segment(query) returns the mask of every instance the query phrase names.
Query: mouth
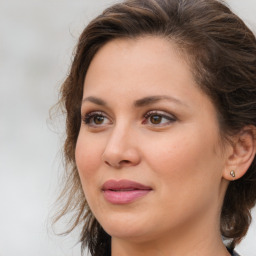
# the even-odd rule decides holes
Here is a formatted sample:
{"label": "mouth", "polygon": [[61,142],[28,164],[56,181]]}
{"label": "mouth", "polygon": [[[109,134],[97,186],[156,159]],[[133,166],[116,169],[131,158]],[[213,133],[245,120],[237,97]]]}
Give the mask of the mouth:
{"label": "mouth", "polygon": [[118,180],[120,181],[113,180],[109,180],[103,184],[102,189],[104,197],[107,201],[113,204],[127,204],[147,195],[148,193],[152,191],[152,188],[148,186],[132,181],[128,180]]}

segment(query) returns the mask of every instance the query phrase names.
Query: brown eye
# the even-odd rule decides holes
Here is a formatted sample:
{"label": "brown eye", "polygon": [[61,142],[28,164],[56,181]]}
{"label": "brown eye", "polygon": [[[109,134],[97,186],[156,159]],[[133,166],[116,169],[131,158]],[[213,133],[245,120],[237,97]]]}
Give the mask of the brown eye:
{"label": "brown eye", "polygon": [[145,114],[144,117],[145,118],[142,123],[143,124],[148,125],[154,127],[161,127],[169,125],[173,123],[177,120],[175,116],[165,111],[161,111],[155,110],[154,111],[150,111]]}
{"label": "brown eye", "polygon": [[158,115],[152,115],[150,118],[150,122],[153,124],[160,124],[162,120],[162,116]]}
{"label": "brown eye", "polygon": [[94,123],[98,125],[103,124],[104,120],[104,117],[102,116],[94,116],[93,119]]}
{"label": "brown eye", "polygon": [[98,127],[102,127],[111,124],[111,122],[110,120],[104,113],[100,112],[91,112],[87,114],[86,114],[84,118],[83,117],[83,122],[88,126],[96,128]]}

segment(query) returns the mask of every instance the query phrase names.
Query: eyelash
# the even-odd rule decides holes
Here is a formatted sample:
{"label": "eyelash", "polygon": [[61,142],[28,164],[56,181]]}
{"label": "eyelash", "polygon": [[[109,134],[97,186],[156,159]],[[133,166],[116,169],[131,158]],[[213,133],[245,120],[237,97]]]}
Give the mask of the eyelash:
{"label": "eyelash", "polygon": [[176,121],[177,120],[176,117],[163,111],[159,111],[155,110],[154,111],[150,111],[145,114],[144,116],[145,120],[143,120],[142,124],[148,124],[146,123],[149,118],[155,116],[161,117],[161,122],[163,118],[164,119],[165,119],[168,121],[163,124],[151,124],[154,126],[164,126]]}
{"label": "eyelash", "polygon": [[[176,121],[177,120],[176,117],[163,111],[154,110],[147,112],[144,116],[143,115],[144,119],[142,122],[142,124],[146,125],[151,125],[155,127],[160,127],[165,126]],[[92,123],[94,117],[101,117],[105,119],[105,118],[109,119],[110,124],[111,122],[111,121],[104,112],[98,111],[94,111],[96,112],[90,112],[88,113],[82,118],[85,125],[95,128],[98,128],[103,126],[105,124],[98,124]],[[154,116],[157,116],[161,118],[160,121],[162,122],[163,119],[165,119],[168,121],[163,124],[153,124],[151,121],[151,124],[148,123],[149,118]]]}
{"label": "eyelash", "polygon": [[85,115],[83,119],[83,121],[86,125],[91,126],[101,126],[96,124],[91,124],[91,123],[93,119],[93,118],[98,117],[108,118],[103,112],[99,111],[94,111],[96,112],[90,112]]}

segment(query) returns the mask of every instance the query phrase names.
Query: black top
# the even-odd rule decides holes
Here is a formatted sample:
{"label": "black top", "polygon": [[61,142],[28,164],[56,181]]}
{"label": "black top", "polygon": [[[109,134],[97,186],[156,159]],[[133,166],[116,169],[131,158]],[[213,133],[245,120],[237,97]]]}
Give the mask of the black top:
{"label": "black top", "polygon": [[232,250],[228,248],[227,249],[231,255],[232,256],[241,256],[233,250]]}

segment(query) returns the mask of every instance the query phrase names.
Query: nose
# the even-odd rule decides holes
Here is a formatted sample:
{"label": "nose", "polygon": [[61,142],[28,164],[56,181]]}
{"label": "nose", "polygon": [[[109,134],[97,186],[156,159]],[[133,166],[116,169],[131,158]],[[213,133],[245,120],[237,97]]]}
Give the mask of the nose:
{"label": "nose", "polygon": [[140,161],[140,156],[138,148],[138,143],[136,142],[137,138],[135,133],[131,130],[133,129],[126,129],[123,127],[115,127],[112,131],[110,136],[108,140],[107,141],[105,149],[102,156],[102,159],[106,165],[118,169],[129,166],[136,166]]}

